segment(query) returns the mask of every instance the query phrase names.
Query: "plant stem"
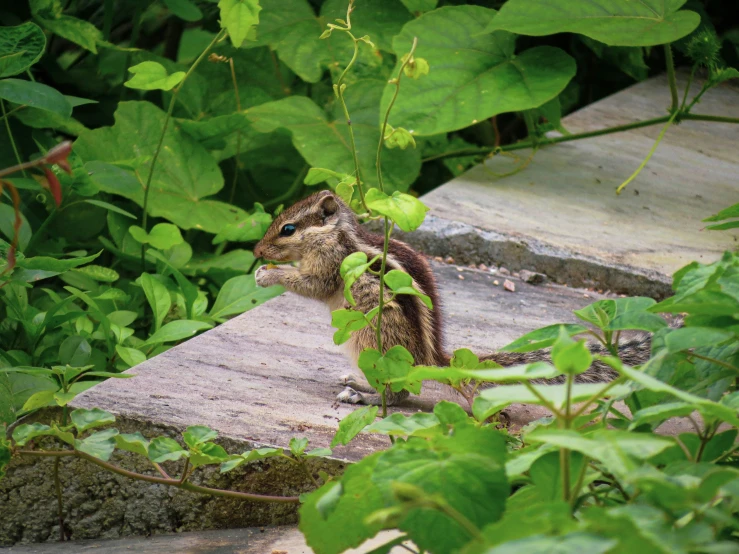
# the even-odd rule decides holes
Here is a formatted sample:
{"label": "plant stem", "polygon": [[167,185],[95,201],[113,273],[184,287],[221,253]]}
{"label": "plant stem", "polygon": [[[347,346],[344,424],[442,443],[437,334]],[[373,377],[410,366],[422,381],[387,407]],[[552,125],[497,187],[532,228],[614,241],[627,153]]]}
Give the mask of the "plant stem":
{"label": "plant stem", "polygon": [[684,113],[680,117],[681,120],[690,120],[703,121],[718,122],[735,124],[739,124],[739,118],[701,114]]}
{"label": "plant stem", "polygon": [[0,119],[7,119],[8,117],[16,112],[28,107],[27,105],[19,105],[12,109],[7,111]]}
{"label": "plant stem", "polygon": [[547,399],[528,381],[522,381],[522,384],[540,400],[545,407],[550,410],[555,417],[559,419],[563,417],[562,412],[558,409]]}
{"label": "plant stem", "polygon": [[399,68],[398,75],[395,80],[395,88],[394,93],[384,115],[376,157],[376,167],[379,189],[384,192],[384,189],[381,166],[381,156],[384,143],[384,138],[389,118],[390,113],[400,91],[400,82],[405,66],[411,61],[417,45],[418,39],[414,37],[411,49],[406,58]]}
{"label": "plant stem", "polygon": [[299,496],[278,496],[262,495],[197,486],[187,482],[181,482],[177,479],[152,476],[129,471],[79,451],[51,451],[17,450],[17,454],[31,456],[54,456],[58,457],[73,456],[86,460],[107,470],[123,476],[152,483],[172,486],[193,492],[259,502],[294,503],[299,503]]}
{"label": "plant stem", "polygon": [[110,41],[110,37],[112,28],[113,20],[113,15],[115,4],[114,0],[104,0],[104,14],[103,33],[103,37],[105,41]]}
{"label": "plant stem", "polygon": [[470,536],[477,540],[484,541],[484,537],[476,525],[469,520],[469,519],[454,508],[445,502],[434,503],[435,505],[440,511],[448,516],[461,526]]}
{"label": "plant stem", "polygon": [[[162,148],[163,143],[176,101],[179,92],[185,83],[187,79],[215,44],[225,36],[226,30],[221,30],[214,38],[190,67],[180,83],[173,89],[171,98],[160,137],[152,158],[145,186],[143,204],[142,227],[147,232],[148,206],[148,202],[151,183],[156,163]],[[146,245],[142,245],[141,254],[141,261],[142,271],[145,271],[145,259]]]}
{"label": "plant stem", "polygon": [[680,110],[683,111],[685,110],[685,106],[691,85],[693,80],[697,65],[693,65],[685,88],[683,97],[682,101],[680,105]]}
{"label": "plant stem", "polygon": [[671,107],[670,111],[674,113],[679,109],[679,102],[673,57],[670,43],[664,45],[665,56],[668,79],[671,96]]}
{"label": "plant stem", "polygon": [[30,255],[34,250],[36,246],[46,229],[56,217],[61,210],[61,208],[53,208],[52,210],[33,234],[27,245],[25,249],[25,254]]}
{"label": "plant stem", "polygon": [[[571,499],[571,486],[570,471],[571,453],[569,449],[564,448],[560,448],[560,462],[563,500],[569,503]],[[561,426],[565,429],[569,429],[571,425],[571,403],[572,389],[574,378],[572,373],[568,373],[566,377],[566,388],[565,409],[562,419],[558,418]]]}
{"label": "plant stem", "polygon": [[[6,129],[16,160],[18,164],[16,171],[20,169],[25,177],[27,176],[25,170],[25,165],[22,161],[13,136],[10,126],[8,117],[8,113],[6,111],[5,104],[4,100],[0,99],[0,106],[5,124]],[[0,177],[4,176],[4,172],[0,172]]]}
{"label": "plant stem", "polygon": [[676,117],[680,112],[676,109],[670,117],[667,122],[663,127],[646,157],[629,178],[626,179],[616,190],[617,195],[621,193],[626,186],[638,176],[651,158],[665,135],[665,134],[674,121]]}
{"label": "plant stem", "polygon": [[606,384],[603,389],[595,393],[583,403],[581,407],[573,413],[571,417],[573,420],[575,419],[584,413],[587,408],[594,402],[605,395],[611,388],[617,384],[619,384],[625,379],[622,377],[620,377]]}

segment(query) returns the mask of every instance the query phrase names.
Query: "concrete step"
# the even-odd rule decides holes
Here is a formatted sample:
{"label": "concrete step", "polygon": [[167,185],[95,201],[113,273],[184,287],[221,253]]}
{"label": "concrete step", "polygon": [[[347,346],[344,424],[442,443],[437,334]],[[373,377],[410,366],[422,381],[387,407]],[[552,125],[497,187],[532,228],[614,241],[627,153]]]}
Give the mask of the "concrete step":
{"label": "concrete step", "polygon": [[[517,173],[500,178],[517,167],[509,156],[497,156],[426,195],[422,198],[432,211],[422,227],[404,239],[431,255],[454,257],[460,263],[502,264],[511,269],[535,269],[558,282],[578,286],[591,286],[629,294],[659,297],[669,294],[672,273],[692,260],[714,261],[726,250],[735,248],[739,231],[721,232],[704,231],[701,220],[737,202],[739,198],[739,164],[737,124],[685,121],[671,128],[642,173],[617,197],[614,190],[641,164],[661,130],[660,125],[539,148],[528,165]],[[671,99],[665,75],[647,80],[586,107],[564,118],[563,125],[572,133],[597,130],[665,115]],[[739,118],[739,87],[731,81],[706,93],[693,110],[698,113]],[[520,163],[532,156],[530,149],[513,152]],[[679,73],[678,86],[682,92],[687,75]],[[691,93],[699,92],[700,82],[692,85]]]}

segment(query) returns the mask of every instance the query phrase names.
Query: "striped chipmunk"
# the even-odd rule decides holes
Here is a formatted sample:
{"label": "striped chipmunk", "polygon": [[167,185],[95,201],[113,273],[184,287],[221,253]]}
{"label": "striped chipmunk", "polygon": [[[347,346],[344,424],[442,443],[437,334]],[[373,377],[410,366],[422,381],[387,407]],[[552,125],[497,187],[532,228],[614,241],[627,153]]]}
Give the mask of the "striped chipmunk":
{"label": "striped chipmunk", "polygon": [[[369,260],[383,251],[383,236],[370,233],[359,222],[353,211],[339,198],[330,191],[325,190],[306,197],[278,215],[253,251],[258,258],[278,262],[298,262],[297,267],[292,265],[260,266],[255,273],[256,283],[260,288],[280,284],[293,293],[323,302],[332,310],[350,307],[343,296],[344,284],[339,269],[345,257],[356,252],[364,252]],[[392,239],[389,245],[386,270],[403,270],[413,277],[415,287],[431,298],[433,306],[432,311],[415,295],[399,295],[384,305],[381,328],[382,342],[386,349],[394,345],[402,345],[412,354],[417,365],[448,366],[450,359],[443,346],[443,322],[440,300],[434,276],[426,258],[402,242]],[[351,288],[356,303],[355,309],[366,313],[377,306],[379,295],[379,277],[366,271]],[[341,379],[346,388],[337,396],[338,401],[357,404],[379,404],[382,398],[369,386],[350,374]],[[621,343],[619,354],[624,362],[634,366],[643,362],[649,357],[650,341],[644,337]],[[492,360],[503,366],[527,363],[549,359],[545,351],[525,353],[500,352],[482,356],[480,360]],[[353,333],[348,344],[351,357],[355,364],[363,349],[377,346],[374,329],[366,327]],[[616,376],[615,372],[604,364],[596,362],[588,371],[577,376],[576,382],[607,382]],[[408,391],[393,392],[387,389],[387,405],[396,404],[408,396]],[[608,353],[598,343],[589,346],[593,353]],[[544,381],[548,383],[562,382],[561,377]],[[372,269],[379,272],[380,261]],[[391,294],[385,289],[388,300]]]}

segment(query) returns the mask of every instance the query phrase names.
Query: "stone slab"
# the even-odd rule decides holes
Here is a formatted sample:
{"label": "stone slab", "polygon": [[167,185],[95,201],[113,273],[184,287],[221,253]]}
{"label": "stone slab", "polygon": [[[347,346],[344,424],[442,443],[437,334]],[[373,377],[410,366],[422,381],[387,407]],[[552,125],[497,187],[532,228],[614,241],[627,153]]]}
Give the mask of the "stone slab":
{"label": "stone slab", "polygon": [[[738,232],[703,232],[703,219],[739,201],[739,125],[688,120],[670,129],[643,172],[617,197],[614,189],[640,165],[660,131],[659,125],[541,148],[526,167],[514,175],[498,177],[516,168],[510,157],[498,156],[422,197],[431,210],[427,223],[404,239],[430,254],[453,257],[459,262],[504,265],[510,269],[533,269],[547,274],[555,281],[577,286],[593,286],[623,293],[660,297],[669,293],[670,274],[693,260],[713,261],[725,250],[735,248]],[[664,115],[670,99],[665,75],[647,80],[586,107],[564,118],[563,125],[572,133],[596,130]],[[695,113],[739,117],[739,88],[728,83],[710,91],[694,109]],[[530,150],[514,151],[519,161],[529,158]],[[678,86],[685,85],[685,75],[679,75]]]}
{"label": "stone slab", "polygon": [[[128,554],[133,552],[143,554],[313,554],[299,530],[293,526],[267,527],[184,533],[173,535],[161,535],[149,537],[132,537],[114,540],[92,540],[51,543],[29,546],[18,546],[7,549],[8,554],[83,554],[89,552],[97,554]],[[395,538],[399,533],[387,531],[379,534],[356,549],[347,550],[346,554],[365,554]],[[390,550],[388,554],[401,554],[409,551],[397,546]]]}

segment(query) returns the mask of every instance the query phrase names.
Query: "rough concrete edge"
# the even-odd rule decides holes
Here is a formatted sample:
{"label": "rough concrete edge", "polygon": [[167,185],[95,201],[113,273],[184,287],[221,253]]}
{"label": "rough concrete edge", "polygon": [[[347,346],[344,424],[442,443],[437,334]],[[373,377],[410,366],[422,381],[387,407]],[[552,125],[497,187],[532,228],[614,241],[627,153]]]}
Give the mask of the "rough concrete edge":
{"label": "rough concrete edge", "polygon": [[[666,275],[621,264],[611,264],[601,259],[584,256],[574,252],[552,246],[530,237],[519,237],[481,229],[468,224],[449,220],[429,214],[419,229],[408,234],[397,229],[394,236],[430,256],[450,256],[459,264],[480,264],[504,266],[513,271],[527,269],[546,274],[553,282],[570,286],[588,288],[594,287],[620,294],[647,296],[660,299],[671,295],[671,279]],[[375,232],[379,228],[374,222],[370,227]]]}
{"label": "rough concrete edge", "polygon": [[[296,524],[298,504],[262,503],[200,494],[120,476],[79,458],[60,458],[60,467],[66,522],[72,533],[71,539],[103,539],[217,529]],[[59,531],[53,482],[50,478],[52,459],[45,457],[13,457],[7,468],[7,473],[0,483],[0,547],[57,540]],[[277,457],[252,462],[222,475],[218,466],[202,466],[190,481],[197,485],[280,496],[301,495],[315,488],[304,472],[283,458]],[[184,428],[176,425],[159,424],[133,416],[116,414],[115,426],[122,433],[140,432],[146,437],[167,436],[183,444],[181,434]],[[141,473],[158,475],[149,461],[142,456],[116,450],[111,460],[116,466]],[[341,475],[348,462],[334,457],[313,457],[305,461],[314,476],[320,471],[333,475]],[[248,440],[219,435],[214,441],[232,454],[264,446]],[[24,419],[24,423],[57,419],[62,409],[44,409]],[[41,449],[59,446],[53,439],[43,438],[36,441]],[[177,475],[181,462],[164,462],[163,466],[173,475]]]}

